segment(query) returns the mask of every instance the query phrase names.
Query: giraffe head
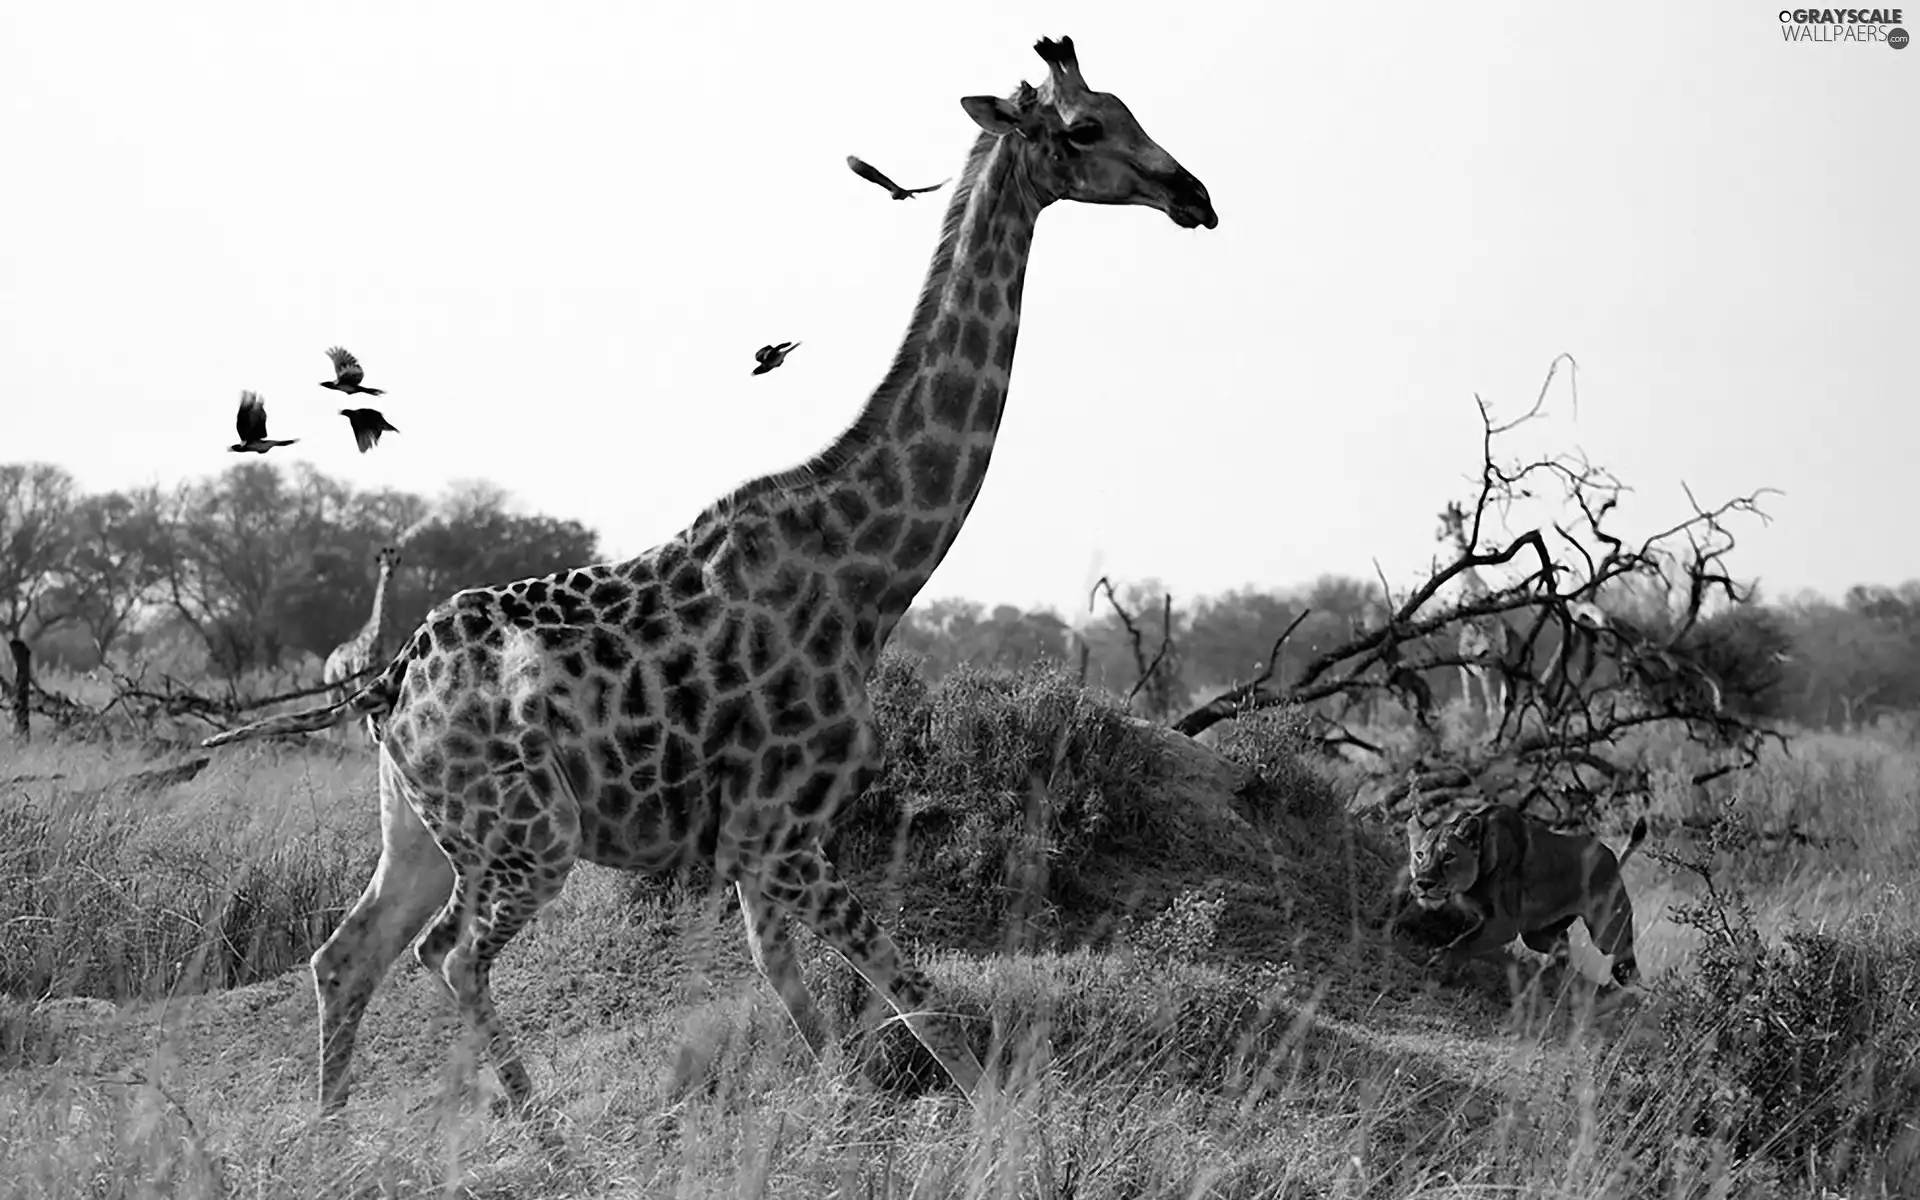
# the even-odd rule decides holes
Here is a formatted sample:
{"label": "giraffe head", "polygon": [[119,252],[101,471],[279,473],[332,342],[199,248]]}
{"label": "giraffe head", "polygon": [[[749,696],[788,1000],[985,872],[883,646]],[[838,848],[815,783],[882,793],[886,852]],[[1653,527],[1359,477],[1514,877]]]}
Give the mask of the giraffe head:
{"label": "giraffe head", "polygon": [[1437,540],[1460,547],[1464,550],[1470,523],[1463,507],[1457,501],[1449,501],[1439,515],[1439,526],[1435,536]]}
{"label": "giraffe head", "polygon": [[376,556],[376,561],[380,569],[386,573],[391,573],[399,567],[401,560],[401,551],[397,545],[389,545],[383,547]]}
{"label": "giraffe head", "polygon": [[1125,104],[1113,94],[1091,90],[1082,78],[1071,37],[1039,40],[1034,49],[1049,66],[1050,77],[1038,90],[1023,82],[1012,97],[968,96],[961,105],[982,129],[1001,138],[1013,138],[1027,180],[1044,204],[1060,198],[1098,204],[1142,204],[1161,210],[1182,228],[1216,227],[1217,218],[1205,186],[1148,136]]}

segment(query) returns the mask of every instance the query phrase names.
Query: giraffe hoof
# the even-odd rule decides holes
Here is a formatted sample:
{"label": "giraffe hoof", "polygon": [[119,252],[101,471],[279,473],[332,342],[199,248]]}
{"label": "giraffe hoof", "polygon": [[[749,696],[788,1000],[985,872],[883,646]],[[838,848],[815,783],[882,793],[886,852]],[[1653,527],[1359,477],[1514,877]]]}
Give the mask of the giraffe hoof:
{"label": "giraffe hoof", "polygon": [[506,1095],[496,1095],[488,1103],[489,1114],[495,1118],[526,1122],[535,1122],[550,1114],[549,1110],[530,1096],[517,1099]]}

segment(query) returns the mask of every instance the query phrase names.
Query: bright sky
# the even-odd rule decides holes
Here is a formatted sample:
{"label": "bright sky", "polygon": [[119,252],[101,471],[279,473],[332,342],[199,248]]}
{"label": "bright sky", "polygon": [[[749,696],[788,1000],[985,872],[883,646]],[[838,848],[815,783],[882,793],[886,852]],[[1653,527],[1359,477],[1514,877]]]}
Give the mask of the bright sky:
{"label": "bright sky", "polygon": [[[1579,358],[1580,406],[1526,444],[1579,445],[1639,488],[1631,514],[1647,528],[1682,514],[1682,479],[1704,498],[1775,485],[1774,525],[1748,531],[1735,565],[1777,594],[1920,576],[1920,542],[1910,524],[1920,423],[1910,357],[1920,304],[1919,48],[1785,42],[1772,4],[1481,7],[1433,4],[1192,6],[971,0],[964,6],[883,4],[72,3],[0,7],[0,360],[0,460],[58,460],[94,489],[222,471],[240,389],[264,393],[274,436],[303,438],[272,461],[307,460],[356,484],[438,492],[457,478],[496,479],[527,507],[588,522],[616,556],[662,541],[733,484],[805,458],[850,420],[891,360],[933,247],[946,192],[895,203],[844,166],[855,152],[910,186],[955,175],[976,132],[957,100],[1045,78],[1034,38],[1072,34],[1090,85],[1114,92],[1214,196],[1220,227],[1184,232],[1153,210],[1058,204],[1039,223],[1003,439],[971,523],[925,593],[1079,609],[1092,565],[1123,578],[1162,577],[1181,595],[1371,572],[1377,555],[1397,582],[1432,553],[1436,512],[1476,465],[1475,391],[1509,414],[1529,404],[1554,354]],[[357,455],[322,352],[337,341],[358,354],[400,433]],[[752,350],[782,338],[804,341],[780,371],[752,378]]]}

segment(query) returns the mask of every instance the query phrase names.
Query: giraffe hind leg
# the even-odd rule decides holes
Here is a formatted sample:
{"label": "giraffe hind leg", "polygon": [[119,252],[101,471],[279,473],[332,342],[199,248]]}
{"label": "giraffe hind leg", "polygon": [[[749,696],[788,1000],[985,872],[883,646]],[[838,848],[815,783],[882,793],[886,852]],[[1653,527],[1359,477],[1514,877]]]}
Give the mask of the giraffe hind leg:
{"label": "giraffe hind leg", "polygon": [[755,966],[774,988],[795,1027],[816,1057],[822,1057],[827,1047],[825,1026],[801,972],[792,942],[792,928],[784,911],[766,897],[756,882],[744,878],[735,882],[749,947]]}
{"label": "giraffe hind leg", "polygon": [[448,860],[411,805],[389,756],[380,754],[382,851],[372,879],[345,918],[310,960],[319,1011],[321,1072],[319,1098],[323,1114],[340,1110],[347,1100],[350,1065],[358,1028],[367,1005],[393,960],[444,902],[454,881]]}
{"label": "giraffe hind leg", "polygon": [[547,774],[540,770],[499,789],[497,808],[510,814],[529,791],[538,798],[534,817],[508,826],[505,817],[483,845],[462,830],[446,827],[435,832],[454,865],[455,883],[440,916],[421,939],[416,951],[424,967],[440,975],[486,1057],[492,1062],[513,1111],[525,1112],[532,1098],[531,1079],[491,996],[490,969],[504,947],[546,904],[559,895],[580,852],[579,812],[571,797],[560,794]]}

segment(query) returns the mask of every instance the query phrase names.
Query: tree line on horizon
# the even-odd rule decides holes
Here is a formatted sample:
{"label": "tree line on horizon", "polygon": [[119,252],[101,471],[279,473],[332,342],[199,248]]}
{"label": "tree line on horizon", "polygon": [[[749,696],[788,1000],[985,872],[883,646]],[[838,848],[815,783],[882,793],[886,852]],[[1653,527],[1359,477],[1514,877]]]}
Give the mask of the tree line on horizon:
{"label": "tree line on horizon", "polygon": [[[37,662],[74,671],[139,663],[185,678],[277,671],[316,676],[325,654],[360,628],[370,616],[378,548],[403,540],[402,564],[390,586],[387,619],[398,633],[415,627],[431,606],[464,587],[509,581],[597,560],[598,536],[578,521],[516,511],[507,492],[488,481],[458,481],[436,498],[394,489],[360,490],[303,462],[284,468],[262,461],[176,484],[85,493],[66,469],[47,463],[0,464],[0,627],[32,644]],[[1051,658],[1081,672],[1086,682],[1135,698],[1144,715],[1166,717],[1256,673],[1283,632],[1296,623],[1278,657],[1281,676],[1380,617],[1382,593],[1373,581],[1327,574],[1302,587],[1236,589],[1166,604],[1168,589],[1154,579],[1118,582],[1075,615],[958,597],[923,598],[895,632],[892,643],[920,656],[931,679],[962,665],[1020,668]],[[1775,643],[1791,647],[1760,713],[1817,728],[1852,728],[1890,714],[1920,713],[1920,579],[1893,586],[1859,583],[1835,600],[1809,591],[1783,601],[1755,600],[1743,617],[1766,624]],[[1459,693],[1457,671],[1441,670],[1429,682],[1441,702]],[[1142,665],[1155,660],[1145,687]]]}

